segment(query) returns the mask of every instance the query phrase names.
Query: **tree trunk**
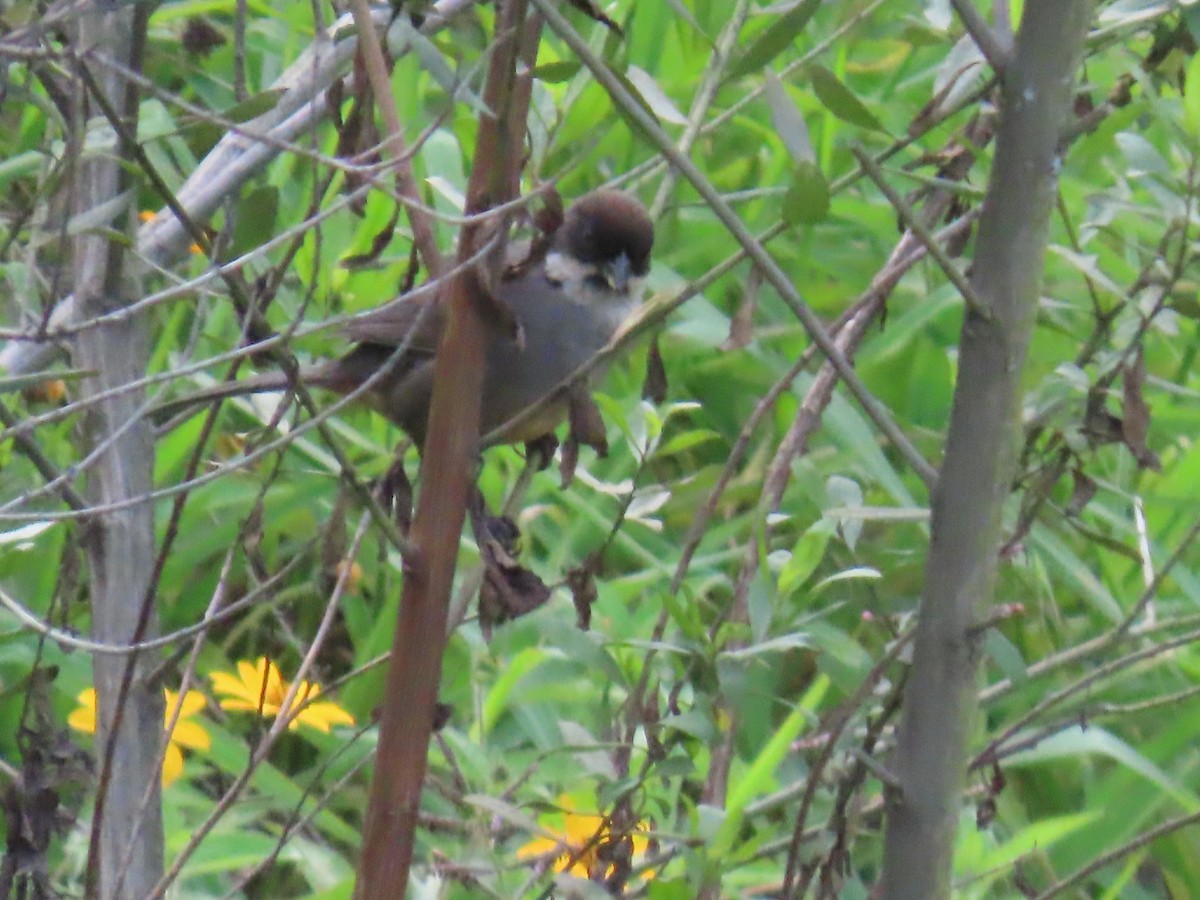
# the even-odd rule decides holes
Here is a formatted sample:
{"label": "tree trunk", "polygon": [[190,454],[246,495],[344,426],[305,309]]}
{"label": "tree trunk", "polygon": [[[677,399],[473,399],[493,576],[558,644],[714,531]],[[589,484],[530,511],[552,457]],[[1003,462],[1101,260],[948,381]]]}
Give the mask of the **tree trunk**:
{"label": "tree trunk", "polygon": [[1009,493],[1020,414],[1020,381],[1038,302],[1049,217],[1055,194],[1059,139],[1071,109],[1072,89],[1092,4],[1087,0],[1026,4],[1014,56],[1005,74],[995,161],[983,210],[971,282],[981,307],[967,309],[960,342],[959,371],[944,461],[932,503],[932,535],[911,673],[893,767],[898,783],[889,798],[883,882],[886,898],[949,898],[967,747],[976,712],[976,670],[983,634],[974,627],[991,602],[996,572],[1002,508]]}
{"label": "tree trunk", "polygon": [[[158,760],[163,738],[164,704],[161,686],[146,680],[153,660],[135,660],[125,695],[121,696],[129,658],[105,654],[94,657],[94,681],[98,696],[96,743],[100,786],[89,866],[89,897],[122,898],[146,897],[162,874],[163,847]],[[153,505],[135,500],[151,491],[154,455],[152,430],[140,416],[145,394],[139,387],[93,403],[83,419],[84,442],[92,459],[86,471],[88,502],[101,508],[81,529],[89,562],[93,638],[109,644],[129,643],[147,635],[154,626],[153,609],[143,610],[155,560]],[[136,295],[125,263],[124,245],[104,232],[109,228],[132,233],[133,193],[121,165],[129,151],[118,139],[116,147],[86,147],[85,139],[113,132],[81,77],[72,139],[77,156],[71,176],[72,212],[77,217],[111,203],[118,210],[112,219],[73,240],[73,287],[81,317],[85,320],[128,304]],[[145,32],[146,4],[125,4],[112,7],[95,4],[78,19],[74,43],[96,84],[123,120],[128,133],[136,133],[137,94],[104,60],[108,58],[137,71]],[[84,398],[144,377],[149,356],[146,321],[136,318],[82,330],[71,346],[76,366],[96,373],[82,382]]]}

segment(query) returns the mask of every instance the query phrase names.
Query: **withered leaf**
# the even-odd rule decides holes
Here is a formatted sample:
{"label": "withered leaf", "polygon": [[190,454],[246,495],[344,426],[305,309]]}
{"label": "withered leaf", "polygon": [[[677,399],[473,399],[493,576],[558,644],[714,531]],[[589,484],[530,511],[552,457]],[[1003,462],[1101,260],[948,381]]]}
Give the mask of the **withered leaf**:
{"label": "withered leaf", "polygon": [[1161,467],[1157,455],[1146,446],[1146,439],[1150,424],[1150,409],[1144,398],[1145,367],[1144,354],[1140,346],[1133,361],[1123,368],[1123,403],[1122,438],[1136,460],[1140,468],[1147,468],[1157,471]]}
{"label": "withered leaf", "polygon": [[581,445],[591,446],[601,458],[607,455],[608,447],[605,426],[599,410],[586,385],[579,382],[568,389],[568,437],[563,446],[560,461],[561,485],[565,488],[571,483],[578,459],[578,450]]}
{"label": "withered leaf", "polygon": [[763,275],[756,265],[749,272],[740,302],[731,320],[728,339],[721,345],[721,350],[730,350],[739,349],[748,345],[752,336],[754,315],[756,311],[759,293],[763,282]]}
{"label": "withered leaf", "polygon": [[453,706],[449,704],[441,702],[436,702],[434,710],[433,732],[441,731],[449,722],[453,713]]}
{"label": "withered leaf", "polygon": [[1090,444],[1094,447],[1122,440],[1123,425],[1121,419],[1109,412],[1105,406],[1104,393],[1094,388],[1089,394],[1082,425],[1082,429]]}
{"label": "withered leaf", "polygon": [[493,626],[512,620],[535,610],[547,602],[551,593],[549,588],[540,577],[520,564],[493,542],[481,548],[484,562],[484,577],[479,596],[479,614],[481,630],[485,638],[490,640]]}
{"label": "withered leaf", "polygon": [[223,33],[205,19],[200,17],[192,17],[188,19],[181,37],[181,43],[185,51],[190,54],[203,57],[207,57],[214,49],[225,44],[226,39]]}
{"label": "withered leaf", "polygon": [[484,569],[484,573],[479,595],[479,615],[481,631],[486,639],[490,640],[493,626],[509,621],[537,609],[550,598],[550,589],[536,574],[521,565],[517,560],[520,531],[512,520],[504,516],[493,516],[486,510],[481,493],[475,488],[469,501],[472,524]]}
{"label": "withered leaf", "polygon": [[1078,516],[1095,495],[1098,489],[1097,482],[1080,469],[1076,468],[1073,472],[1073,491],[1066,508],[1066,514],[1070,517]]}
{"label": "withered leaf", "polygon": [[411,526],[413,514],[413,488],[404,466],[404,458],[408,443],[403,443],[397,450],[392,462],[376,488],[378,501],[385,510],[390,510],[402,534],[407,534]]}
{"label": "withered leaf", "polygon": [[659,337],[656,333],[651,341],[647,358],[646,373],[642,391],[642,397],[656,404],[660,404],[665,401],[668,389],[667,377],[659,345]]}
{"label": "withered leaf", "polygon": [[586,631],[590,626],[592,607],[598,597],[595,580],[601,566],[601,562],[593,553],[580,565],[570,570],[566,577],[566,583],[572,594],[573,603],[577,616],[577,624],[580,629]]}

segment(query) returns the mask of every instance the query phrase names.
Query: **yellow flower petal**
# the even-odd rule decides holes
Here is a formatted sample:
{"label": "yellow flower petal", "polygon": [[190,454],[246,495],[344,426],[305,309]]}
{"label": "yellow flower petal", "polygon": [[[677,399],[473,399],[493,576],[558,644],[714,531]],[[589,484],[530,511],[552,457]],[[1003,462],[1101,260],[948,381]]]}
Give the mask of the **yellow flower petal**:
{"label": "yellow flower petal", "polygon": [[165,787],[176,781],[183,771],[183,760],[182,753],[174,743],[168,743],[162,769],[162,786]]}
{"label": "yellow flower petal", "polygon": [[518,858],[541,857],[560,849],[562,845],[559,841],[544,837],[540,837],[532,840],[521,847],[517,851]]}
{"label": "yellow flower petal", "polygon": [[222,708],[229,710],[248,710],[272,716],[277,714],[282,694],[279,689],[282,683],[276,666],[268,664],[266,657],[260,657],[256,664],[244,660],[237,663],[237,675],[224,672],[214,672],[210,675],[215,693],[227,695],[218,702]]}
{"label": "yellow flower petal", "polygon": [[172,743],[189,749],[200,750],[207,750],[211,748],[211,738],[205,728],[196,722],[181,720],[177,725],[170,739]]}
{"label": "yellow flower petal", "polygon": [[[517,858],[544,857],[554,854],[553,864],[555,871],[568,873],[583,878],[589,878],[601,869],[600,848],[614,839],[603,816],[578,813],[569,797],[563,796],[559,800],[562,812],[553,816],[554,824],[541,823],[550,831],[561,836],[558,840],[542,836],[533,839],[517,850]],[[639,822],[634,832],[629,835],[631,856],[635,858],[644,854],[649,844],[649,825],[645,822]],[[642,879],[654,878],[653,870],[640,873]],[[611,874],[614,867],[608,863],[605,874]]]}
{"label": "yellow flower petal", "polygon": [[230,673],[221,671],[214,671],[209,674],[209,678],[213,686],[214,691],[221,693],[233,693],[241,690],[241,683],[236,676]]}
{"label": "yellow flower petal", "polygon": [[72,728],[87,733],[95,733],[97,725],[96,700],[96,692],[94,688],[88,688],[78,693],[76,700],[81,705],[68,715],[67,722]]}
{"label": "yellow flower petal", "polygon": [[[278,668],[265,657],[261,657],[254,663],[243,660],[236,663],[237,675],[224,672],[214,672],[210,674],[215,692],[223,696],[218,700],[220,707],[228,711],[249,711],[272,717],[277,716],[289,689]],[[354,725],[353,717],[335,703],[326,701],[303,704],[322,695],[320,685],[302,679],[298,684],[293,709],[304,707],[296,714],[289,713],[288,729],[294,730],[303,724],[326,733],[335,725]]]}
{"label": "yellow flower petal", "polygon": [[204,709],[207,702],[204,694],[196,690],[189,690],[184,697],[181,706],[180,719],[192,716]]}
{"label": "yellow flower petal", "polygon": [[277,705],[268,703],[261,705],[256,701],[241,699],[223,699],[218,701],[220,707],[228,711],[244,711],[256,713],[273,718],[278,714],[279,709]]}
{"label": "yellow flower petal", "polygon": [[[188,691],[181,701],[176,692],[164,688],[165,709],[164,718],[164,730],[173,715],[176,705],[180,706],[179,720],[167,743],[162,770],[162,782],[164,787],[177,779],[183,773],[183,760],[181,746],[193,749],[208,749],[211,745],[210,736],[202,725],[191,718],[206,706],[205,696],[197,691]],[[67,723],[78,730],[95,733],[96,725],[96,690],[88,687],[77,696],[80,706],[69,714]]]}
{"label": "yellow flower petal", "polygon": [[334,703],[328,702],[313,703],[306,707],[294,718],[288,727],[293,727],[298,723],[307,725],[328,734],[332,726],[354,724],[354,718],[347,712]]}
{"label": "yellow flower petal", "polygon": [[[210,678],[215,693],[237,698],[246,703],[251,702],[246,696],[245,686],[242,681],[232,674],[218,671],[210,674]],[[224,706],[227,701],[221,699],[220,704]],[[253,703],[257,706],[258,699],[256,696]]]}
{"label": "yellow flower petal", "polygon": [[[247,685],[256,697],[260,696],[277,707],[282,701],[287,691],[287,687],[283,680],[278,666],[272,663],[265,657],[260,657],[255,664],[253,677],[247,680]],[[239,664],[240,671],[243,664]],[[262,689],[265,683],[265,691]]]}

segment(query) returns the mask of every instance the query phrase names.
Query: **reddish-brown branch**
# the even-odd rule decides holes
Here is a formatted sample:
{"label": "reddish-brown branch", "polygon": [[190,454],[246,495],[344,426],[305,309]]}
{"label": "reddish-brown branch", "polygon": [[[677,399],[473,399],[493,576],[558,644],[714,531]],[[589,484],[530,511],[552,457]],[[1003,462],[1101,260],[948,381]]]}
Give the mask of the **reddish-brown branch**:
{"label": "reddish-brown branch", "polygon": [[[445,642],[447,614],[477,443],[484,354],[488,333],[486,284],[503,252],[490,252],[483,268],[468,267],[451,280],[444,300],[448,321],[437,354],[428,433],[423,453],[422,488],[412,530],[414,552],[407,565],[381,719],[379,743],[355,896],[380,900],[404,895],[410,867]],[[526,0],[509,0],[500,11],[484,96],[485,108],[496,112],[482,116],[474,165],[468,184],[466,213],[476,215],[516,194],[529,94],[517,86],[517,57],[535,54],[540,31],[535,27],[525,31]],[[459,260],[467,260],[486,243],[492,226],[474,221],[463,229],[459,247]]]}

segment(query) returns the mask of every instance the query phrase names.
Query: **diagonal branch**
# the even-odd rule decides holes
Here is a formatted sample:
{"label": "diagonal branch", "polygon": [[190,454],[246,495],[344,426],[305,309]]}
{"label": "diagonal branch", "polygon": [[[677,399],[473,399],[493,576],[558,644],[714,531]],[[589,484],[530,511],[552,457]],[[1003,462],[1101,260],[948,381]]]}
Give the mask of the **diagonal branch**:
{"label": "diagonal branch", "polygon": [[367,0],[352,0],[351,4],[359,37],[359,48],[376,103],[382,113],[389,135],[384,144],[385,158],[395,166],[397,186],[402,196],[409,200],[408,213],[415,244],[431,277],[437,278],[445,268],[429,218],[420,207],[420,199],[408,155],[386,64]]}
{"label": "diagonal branch", "polygon": [[973,0],[949,0],[974,42],[997,75],[1003,76],[1011,58],[1011,47],[1006,46],[997,31],[991,28],[973,4]]}

